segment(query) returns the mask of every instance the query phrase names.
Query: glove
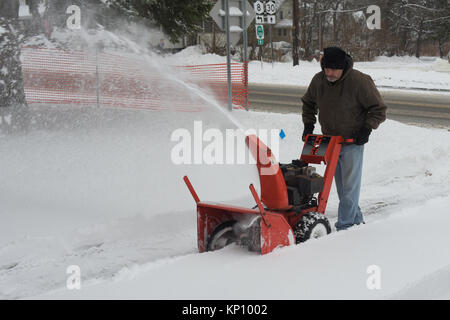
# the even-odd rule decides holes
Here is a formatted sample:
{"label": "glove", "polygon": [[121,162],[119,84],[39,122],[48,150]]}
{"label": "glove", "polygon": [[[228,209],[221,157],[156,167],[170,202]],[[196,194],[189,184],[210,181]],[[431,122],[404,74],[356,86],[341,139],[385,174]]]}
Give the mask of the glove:
{"label": "glove", "polygon": [[305,141],[306,137],[308,134],[312,134],[314,130],[314,125],[312,124],[305,124],[304,129],[302,136],[302,141]]}
{"label": "glove", "polygon": [[354,143],[357,145],[363,145],[369,141],[369,137],[372,131],[372,129],[371,128],[363,127],[360,130],[355,133],[353,137],[354,139]]}

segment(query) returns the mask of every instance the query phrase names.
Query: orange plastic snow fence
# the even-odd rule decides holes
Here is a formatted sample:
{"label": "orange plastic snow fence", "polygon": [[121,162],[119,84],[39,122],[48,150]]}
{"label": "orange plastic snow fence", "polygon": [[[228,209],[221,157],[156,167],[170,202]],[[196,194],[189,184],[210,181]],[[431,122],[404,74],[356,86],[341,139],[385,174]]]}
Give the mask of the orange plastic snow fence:
{"label": "orange plastic snow fence", "polygon": [[[29,104],[62,105],[79,105],[109,108],[131,108],[155,110],[169,110],[189,112],[199,112],[205,109],[207,102],[200,96],[192,92],[194,88],[201,88],[202,92],[213,95],[216,99],[225,106],[227,99],[227,64],[216,64],[189,66],[163,67],[153,62],[148,58],[137,55],[116,53],[71,51],[31,47],[24,47],[22,51],[22,64],[26,97]],[[245,101],[248,96],[248,80],[247,63],[232,63],[232,95],[235,108],[245,108]]]}

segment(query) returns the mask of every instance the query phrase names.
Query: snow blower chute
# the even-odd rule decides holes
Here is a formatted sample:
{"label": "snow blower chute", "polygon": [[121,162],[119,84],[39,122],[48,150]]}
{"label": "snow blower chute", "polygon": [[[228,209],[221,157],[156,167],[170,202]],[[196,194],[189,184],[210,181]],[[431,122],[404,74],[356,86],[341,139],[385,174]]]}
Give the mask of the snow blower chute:
{"label": "snow blower chute", "polygon": [[[224,204],[201,201],[186,175],[184,180],[197,205],[197,221],[198,247],[200,252],[211,251],[220,249],[231,243],[237,243],[246,247],[250,250],[265,254],[272,252],[275,248],[300,243],[312,238],[317,238],[331,232],[330,224],[324,215],[341,147],[345,143],[353,143],[352,139],[344,140],[341,136],[308,135],[305,141],[300,159],[293,160],[290,164],[279,164],[268,147],[254,135],[248,135],[246,139],[246,143],[256,161],[260,179],[261,196],[259,197],[253,185],[248,186],[256,203],[255,208],[247,208]],[[320,176],[310,164],[322,164],[326,165],[324,176]]]}

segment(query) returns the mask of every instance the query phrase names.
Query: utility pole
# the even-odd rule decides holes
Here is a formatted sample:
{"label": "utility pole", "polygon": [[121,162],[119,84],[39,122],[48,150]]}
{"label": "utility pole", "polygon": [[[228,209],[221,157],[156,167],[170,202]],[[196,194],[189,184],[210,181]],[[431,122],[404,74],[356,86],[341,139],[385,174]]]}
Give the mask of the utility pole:
{"label": "utility pole", "polygon": [[215,24],[213,20],[212,25],[213,38],[212,41],[212,53],[216,54],[217,53],[216,50],[216,35]]}
{"label": "utility pole", "polygon": [[301,0],[293,0],[293,22],[292,31],[293,43],[292,48],[293,64],[294,66],[299,65],[299,11],[299,1]]}
{"label": "utility pole", "polygon": [[232,91],[231,72],[231,66],[230,45],[231,47],[230,40],[230,19],[229,4],[229,0],[225,0],[225,21],[226,31],[227,53],[227,75],[228,107],[229,111],[232,111]]}
{"label": "utility pole", "polygon": [[242,3],[242,0],[222,0],[217,2],[210,11],[210,15],[220,28],[222,30],[226,32],[227,70],[228,108],[231,112],[232,108],[232,92],[230,47],[231,45],[235,46],[238,42],[240,40],[241,32],[244,31],[244,60],[247,60],[247,44],[246,46],[247,38],[246,31],[255,16],[255,12],[252,8],[248,8],[247,3]]}
{"label": "utility pole", "polygon": [[[243,23],[242,25],[244,26],[243,31],[243,49],[244,57],[245,79],[245,85],[247,90],[248,88],[248,47],[247,26],[247,0],[244,0],[242,3],[243,9]],[[245,108],[247,112],[248,110],[248,92],[245,96]]]}
{"label": "utility pole", "polygon": [[273,46],[272,29],[272,25],[273,24],[269,25],[269,34],[271,46],[271,57],[272,69],[274,66],[274,51]]}

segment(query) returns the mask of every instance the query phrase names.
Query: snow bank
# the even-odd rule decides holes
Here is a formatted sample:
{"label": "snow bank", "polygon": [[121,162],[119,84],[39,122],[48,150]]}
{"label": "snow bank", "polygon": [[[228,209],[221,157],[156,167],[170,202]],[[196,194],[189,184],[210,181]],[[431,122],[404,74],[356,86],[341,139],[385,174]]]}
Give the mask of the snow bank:
{"label": "snow bank", "polygon": [[[450,65],[446,60],[435,57],[428,57],[418,58],[409,56],[401,57],[394,56],[392,57],[381,56],[375,58],[374,62],[355,62],[354,68],[370,75],[378,86],[385,86],[411,88],[436,89],[450,89]],[[316,73],[321,71],[320,64],[315,60],[310,62],[306,61],[300,61],[299,65],[294,67],[291,62],[282,63],[280,62],[262,64],[258,61],[251,61],[249,64],[249,83],[256,83],[283,84],[291,85],[308,86],[312,78]],[[199,64],[226,63],[226,57],[210,54],[202,54],[201,49],[196,46],[189,47],[181,52],[172,56],[167,59],[175,64]]]}
{"label": "snow bank", "polygon": [[213,64],[226,63],[226,57],[220,56],[216,54],[202,54],[202,49],[198,46],[191,46],[175,54],[170,55],[165,58],[165,60],[174,65],[194,65]]}
{"label": "snow bank", "polygon": [[[354,68],[371,76],[377,86],[385,86],[411,88],[436,89],[450,89],[450,70],[448,62],[442,59],[428,60],[425,61],[410,57],[382,57],[373,62],[355,62]],[[274,67],[269,63],[263,63],[262,67],[260,62],[252,61],[249,65],[249,83],[263,83],[308,86],[312,78],[316,73],[321,71],[320,64],[315,60],[311,62],[301,61],[299,65],[294,67],[291,63],[274,63]]]}
{"label": "snow bank", "polygon": [[384,56],[379,56],[375,57],[373,62],[375,63],[379,63],[400,64],[404,64],[402,65],[409,64],[426,64],[426,59],[421,59],[414,56],[390,56],[392,57]]}
{"label": "snow bank", "polygon": [[[140,267],[130,268],[122,271],[114,281],[89,285],[88,283],[80,290],[57,292],[39,297],[45,299],[182,299],[361,299],[373,299],[391,297],[401,289],[410,286],[414,280],[421,280],[429,274],[445,268],[445,273],[440,275],[440,279],[447,279],[450,260],[445,244],[450,240],[446,229],[450,222],[450,216],[445,212],[450,204],[450,196],[429,201],[413,209],[401,210],[395,216],[343,232],[335,233],[324,238],[310,241],[301,245],[280,249],[270,255],[258,256],[234,246],[213,253],[197,254],[162,260]],[[405,296],[420,298],[444,298],[450,294],[450,286],[430,278],[427,282],[436,285],[424,292]],[[380,271],[380,288],[375,290],[369,284],[373,265]]]}

